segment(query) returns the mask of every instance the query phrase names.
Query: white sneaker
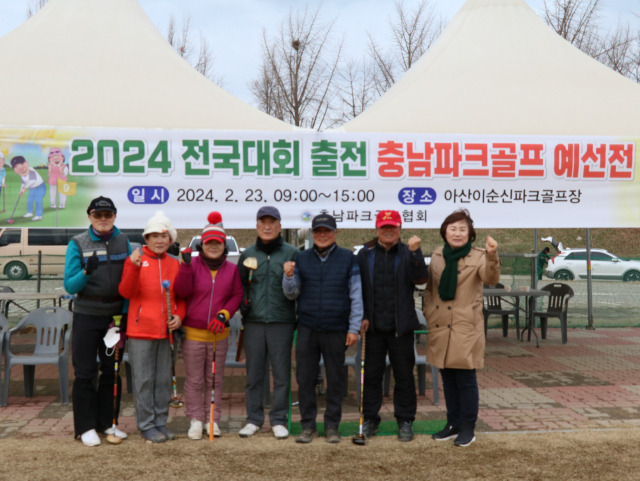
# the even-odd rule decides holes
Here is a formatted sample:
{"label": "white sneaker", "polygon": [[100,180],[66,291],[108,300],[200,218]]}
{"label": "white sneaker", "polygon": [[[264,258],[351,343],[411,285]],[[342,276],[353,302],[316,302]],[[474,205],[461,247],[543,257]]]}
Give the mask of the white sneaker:
{"label": "white sneaker", "polygon": [[32,221],[38,221],[42,220],[42,216],[36,216],[32,218]]}
{"label": "white sneaker", "polygon": [[125,439],[129,436],[125,432],[121,430],[116,427],[107,428],[104,432],[105,435],[110,435],[112,434],[121,439]]}
{"label": "white sneaker", "polygon": [[253,436],[254,434],[260,430],[260,427],[255,425],[251,423],[247,423],[239,432],[239,436],[244,438]]}
{"label": "white sneaker", "polygon": [[56,209],[56,205],[54,204],[52,204],[51,207],[52,209]]}
{"label": "white sneaker", "polygon": [[[217,423],[214,422],[213,433],[214,433],[214,437],[219,437],[221,436],[221,432]],[[210,433],[210,423],[206,423],[205,426],[205,431],[207,435],[208,437]]]}
{"label": "white sneaker", "polygon": [[23,218],[28,218],[33,216],[33,213],[25,213],[27,214],[23,215]]}
{"label": "white sneaker", "polygon": [[275,425],[271,427],[274,434],[274,436],[278,439],[287,439],[289,435],[289,433],[286,427],[282,425]]}
{"label": "white sneaker", "polygon": [[95,429],[90,429],[92,430],[87,431],[81,435],[81,439],[83,444],[90,447],[98,446],[102,443]]}
{"label": "white sneaker", "polygon": [[188,438],[192,440],[201,440],[203,431],[203,426],[202,422],[198,420],[192,419],[190,423],[190,427],[188,431]]}

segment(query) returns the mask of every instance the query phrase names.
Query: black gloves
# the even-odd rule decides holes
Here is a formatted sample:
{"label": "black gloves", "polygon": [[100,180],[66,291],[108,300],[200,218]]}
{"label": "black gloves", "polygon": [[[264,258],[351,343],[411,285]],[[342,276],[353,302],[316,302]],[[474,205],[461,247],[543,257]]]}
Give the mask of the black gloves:
{"label": "black gloves", "polygon": [[185,265],[190,265],[192,257],[192,250],[191,248],[187,248],[182,251],[182,259]]}
{"label": "black gloves", "polygon": [[95,271],[98,266],[99,263],[98,258],[96,251],[94,251],[92,255],[86,260],[85,269],[85,273],[86,275],[90,275],[93,271]]}

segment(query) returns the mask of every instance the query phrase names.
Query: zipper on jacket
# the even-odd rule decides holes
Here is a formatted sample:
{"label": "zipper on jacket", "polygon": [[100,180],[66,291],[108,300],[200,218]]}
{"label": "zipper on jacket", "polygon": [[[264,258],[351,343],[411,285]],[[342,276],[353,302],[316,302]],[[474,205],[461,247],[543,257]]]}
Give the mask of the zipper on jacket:
{"label": "zipper on jacket", "polygon": [[[162,284],[163,280],[162,271],[161,261],[160,257],[156,256],[155,258],[158,264],[158,270],[160,282],[159,283],[160,288],[161,308],[161,313],[164,318],[164,323],[161,323],[166,325],[166,332],[168,336],[169,329],[168,325],[169,315],[168,309],[170,309],[170,305],[165,306],[166,302],[166,295],[163,288]],[[161,339],[164,334],[161,328],[160,337]]]}
{"label": "zipper on jacket", "polygon": [[[270,285],[269,281],[270,275],[270,254],[268,254],[267,257],[267,277],[266,282],[267,290],[268,290]],[[269,323],[270,317],[270,305],[268,292],[267,293],[267,301],[266,303],[267,307],[266,318],[266,322]]]}

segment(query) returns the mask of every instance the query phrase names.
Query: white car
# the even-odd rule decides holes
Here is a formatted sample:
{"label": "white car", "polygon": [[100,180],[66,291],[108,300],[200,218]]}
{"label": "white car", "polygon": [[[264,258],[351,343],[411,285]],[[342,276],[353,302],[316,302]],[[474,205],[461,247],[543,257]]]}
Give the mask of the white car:
{"label": "white car", "polygon": [[[591,249],[591,263],[592,279],[622,280],[626,282],[631,281],[640,281],[640,261],[621,259],[604,249]],[[585,248],[567,248],[549,260],[545,273],[548,277],[559,280],[587,279],[587,254]]]}
{"label": "white car", "polygon": [[[237,244],[236,240],[233,236],[227,235],[226,238],[227,258],[231,263],[237,264],[240,255],[240,251]],[[195,236],[190,240],[189,246],[192,250],[192,256],[195,257],[199,255],[199,252],[197,248],[200,244],[200,240],[201,236]],[[184,251],[185,247],[180,250]]]}

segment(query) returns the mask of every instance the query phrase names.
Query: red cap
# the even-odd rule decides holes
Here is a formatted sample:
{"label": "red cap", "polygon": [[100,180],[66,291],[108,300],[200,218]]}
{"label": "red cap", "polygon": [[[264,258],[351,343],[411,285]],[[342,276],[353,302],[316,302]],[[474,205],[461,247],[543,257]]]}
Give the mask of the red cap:
{"label": "red cap", "polygon": [[384,226],[389,226],[400,227],[402,223],[400,214],[396,211],[392,210],[385,210],[379,212],[377,216],[376,223],[376,229]]}

